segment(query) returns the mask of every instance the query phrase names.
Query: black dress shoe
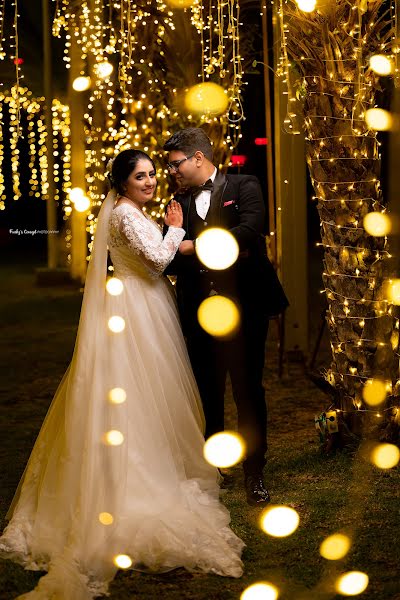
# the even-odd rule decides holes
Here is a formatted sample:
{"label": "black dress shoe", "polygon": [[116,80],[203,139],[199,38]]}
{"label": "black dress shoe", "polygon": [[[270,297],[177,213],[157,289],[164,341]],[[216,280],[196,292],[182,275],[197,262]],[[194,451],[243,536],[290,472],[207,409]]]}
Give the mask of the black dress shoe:
{"label": "black dress shoe", "polygon": [[270,501],[270,495],[265,487],[262,475],[249,475],[245,477],[245,484],[247,501],[249,505],[256,506],[262,506],[268,504]]}

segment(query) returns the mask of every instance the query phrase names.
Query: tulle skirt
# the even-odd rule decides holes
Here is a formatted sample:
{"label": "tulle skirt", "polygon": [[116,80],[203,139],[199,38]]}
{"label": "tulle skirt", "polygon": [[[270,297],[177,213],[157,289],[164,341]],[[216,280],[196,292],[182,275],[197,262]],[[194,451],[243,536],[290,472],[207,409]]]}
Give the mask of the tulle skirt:
{"label": "tulle skirt", "polygon": [[[119,274],[125,289],[120,296],[106,295],[104,316],[99,322],[87,315],[80,321],[73,358],[56,392],[7,515],[10,520],[0,539],[0,556],[19,562],[27,569],[48,571],[32,592],[18,597],[22,600],[89,600],[105,593],[118,568],[114,561],[117,555],[129,555],[133,569],[161,573],[181,566],[191,571],[238,577],[242,574],[241,554],[244,544],[229,527],[230,514],[219,500],[219,472],[207,463],[202,456],[204,420],[198,391],[190,365],[178,318],[173,290],[168,279]],[[108,319],[121,316],[125,327],[116,334],[108,328]],[[90,334],[97,342],[89,345]]]}

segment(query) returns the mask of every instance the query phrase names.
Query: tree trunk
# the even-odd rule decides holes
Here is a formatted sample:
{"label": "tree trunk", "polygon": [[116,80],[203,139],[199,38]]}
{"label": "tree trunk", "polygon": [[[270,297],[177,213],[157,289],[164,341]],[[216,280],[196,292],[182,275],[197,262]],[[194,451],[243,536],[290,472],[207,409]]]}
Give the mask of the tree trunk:
{"label": "tree trunk", "polygon": [[[382,50],[391,39],[393,25],[390,13],[384,14],[380,2],[374,3],[373,8],[352,10],[352,5],[338,0],[319,12],[306,15],[290,4],[286,12],[285,46],[303,75],[297,91],[297,101],[302,95],[306,138],[306,156],[321,222],[321,240],[324,251],[324,266],[323,279],[328,305],[327,315],[332,353],[332,363],[324,375],[329,384],[336,410],[341,412],[339,420],[357,434],[366,415],[393,421],[394,407],[399,395],[399,323],[394,313],[396,309],[388,299],[387,284],[393,269],[387,238],[368,235],[362,224],[367,212],[386,212],[386,200],[382,195],[380,183],[381,159],[376,132],[368,129],[364,117],[366,109],[374,107],[380,79],[366,66],[369,55]],[[373,409],[363,399],[363,386],[373,377],[386,382],[388,396],[384,405]],[[286,62],[286,73],[289,77],[288,122],[295,129],[296,98],[291,93],[289,66]]]}

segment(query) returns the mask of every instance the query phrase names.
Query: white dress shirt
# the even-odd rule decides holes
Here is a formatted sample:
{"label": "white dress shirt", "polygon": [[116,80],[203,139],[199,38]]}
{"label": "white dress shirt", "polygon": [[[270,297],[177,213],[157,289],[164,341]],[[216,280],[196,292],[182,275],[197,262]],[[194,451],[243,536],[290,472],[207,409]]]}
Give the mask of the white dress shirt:
{"label": "white dress shirt", "polygon": [[[211,192],[210,190],[206,190],[201,192],[195,197],[196,210],[197,213],[204,221],[206,217],[210,206]],[[213,173],[209,178],[213,183],[217,174],[217,169],[216,167]]]}

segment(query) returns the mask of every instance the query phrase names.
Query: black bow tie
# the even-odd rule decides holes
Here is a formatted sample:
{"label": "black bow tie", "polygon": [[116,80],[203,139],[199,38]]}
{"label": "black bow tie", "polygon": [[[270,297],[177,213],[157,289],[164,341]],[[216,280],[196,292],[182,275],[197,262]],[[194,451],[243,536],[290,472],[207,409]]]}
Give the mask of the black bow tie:
{"label": "black bow tie", "polygon": [[190,188],[191,193],[192,197],[194,197],[198,196],[201,192],[206,191],[210,191],[212,192],[214,188],[214,185],[210,178],[203,185],[197,186]]}

